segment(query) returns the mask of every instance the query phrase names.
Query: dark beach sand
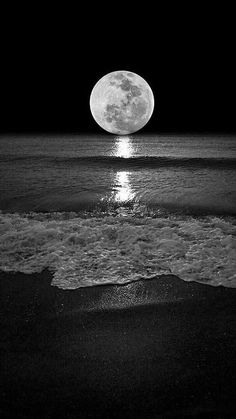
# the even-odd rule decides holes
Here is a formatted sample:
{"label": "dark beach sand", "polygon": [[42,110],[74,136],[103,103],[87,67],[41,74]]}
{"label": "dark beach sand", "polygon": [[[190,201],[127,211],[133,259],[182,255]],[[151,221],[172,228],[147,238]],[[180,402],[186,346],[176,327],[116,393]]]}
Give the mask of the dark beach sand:
{"label": "dark beach sand", "polygon": [[236,386],[236,315],[235,304],[236,290],[221,287],[215,288],[202,284],[185,282],[173,276],[167,276],[147,281],[140,281],[123,286],[101,286],[68,291],[64,291],[50,285],[51,275],[46,271],[40,275],[0,274],[1,350],[1,418],[91,418],[95,417],[174,418],[196,417],[207,418],[236,418],[235,390]]}

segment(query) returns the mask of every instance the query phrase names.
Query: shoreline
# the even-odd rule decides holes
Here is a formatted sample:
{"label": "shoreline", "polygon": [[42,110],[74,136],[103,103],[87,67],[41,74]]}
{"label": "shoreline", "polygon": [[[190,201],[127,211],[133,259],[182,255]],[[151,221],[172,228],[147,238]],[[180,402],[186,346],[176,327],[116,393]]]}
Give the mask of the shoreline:
{"label": "shoreline", "polygon": [[0,411],[3,418],[16,414],[18,418],[91,417],[164,417],[207,417],[236,417],[235,391],[236,381],[235,345],[236,341],[236,312],[235,305],[236,289],[211,286],[194,282],[186,282],[171,275],[163,276],[150,280],[141,280],[124,285],[103,285],[73,290],[63,290],[51,285],[52,275],[47,271],[33,275],[0,273],[1,360],[3,368],[1,387],[2,400]]}
{"label": "shoreline", "polygon": [[[221,285],[214,286],[207,282],[186,281],[173,274],[167,274],[157,275],[149,279],[145,278],[136,280],[121,284],[114,283],[96,284],[97,285],[71,289],[65,289],[53,284],[53,275],[47,268],[40,273],[26,274],[18,272],[4,272],[0,271],[0,278],[1,296],[0,294],[1,307],[4,307],[6,300],[9,310],[9,296],[10,298],[10,304],[14,304],[14,311],[16,311],[18,304],[21,311],[23,305],[27,306],[28,302],[32,307],[32,297],[39,310],[36,314],[44,315],[46,313],[53,313],[53,308],[54,301],[59,309],[55,309],[54,315],[66,315],[75,313],[117,310],[136,308],[143,306],[151,306],[184,302],[197,303],[215,300],[219,301],[222,296],[231,299],[236,297],[236,288],[225,287]],[[21,296],[19,300],[19,293],[20,291]]]}

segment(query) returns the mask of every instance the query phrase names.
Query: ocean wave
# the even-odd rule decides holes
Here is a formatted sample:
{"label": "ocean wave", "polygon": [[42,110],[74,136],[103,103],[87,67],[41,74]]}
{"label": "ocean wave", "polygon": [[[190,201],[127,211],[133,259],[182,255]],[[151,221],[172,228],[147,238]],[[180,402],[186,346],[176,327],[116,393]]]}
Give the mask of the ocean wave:
{"label": "ocean wave", "polygon": [[68,157],[60,156],[38,155],[3,155],[0,158],[0,162],[19,161],[45,161],[57,164],[67,164],[65,163],[74,164],[98,164],[102,166],[113,166],[123,168],[142,168],[171,167],[212,168],[223,168],[236,169],[236,158],[197,158],[181,157],[143,156],[129,157],[129,158],[113,156],[80,156]]}
{"label": "ocean wave", "polygon": [[174,274],[187,281],[204,281],[213,286],[222,285],[229,287],[236,287],[236,229],[235,220],[209,216],[197,219],[190,216],[160,217],[142,217],[121,213],[117,216],[111,215],[88,217],[82,217],[75,213],[31,213],[25,214],[9,213],[0,215],[0,270],[7,272],[15,272],[32,273],[41,272],[47,267],[53,274],[53,280],[52,285],[65,289],[73,289],[104,284],[122,284],[144,278],[150,278],[162,274]]}

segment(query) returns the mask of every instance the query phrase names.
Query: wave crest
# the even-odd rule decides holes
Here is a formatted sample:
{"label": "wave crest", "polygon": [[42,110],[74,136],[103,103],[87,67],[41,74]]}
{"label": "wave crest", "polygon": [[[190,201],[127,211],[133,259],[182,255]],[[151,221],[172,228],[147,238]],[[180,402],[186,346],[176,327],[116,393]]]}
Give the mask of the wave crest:
{"label": "wave crest", "polygon": [[11,155],[5,155],[0,157],[0,161],[25,161],[29,160],[32,164],[32,161],[45,161],[54,164],[82,164],[89,165],[98,164],[104,166],[111,166],[128,168],[129,167],[135,168],[146,167],[150,168],[163,167],[178,167],[205,168],[203,167],[214,168],[235,169],[236,163],[236,158],[214,158],[208,157],[204,158],[196,157],[182,157],[160,156],[135,156],[127,158],[116,156],[76,156],[72,157],[62,156],[51,156],[38,154],[40,155],[19,155],[15,156]]}

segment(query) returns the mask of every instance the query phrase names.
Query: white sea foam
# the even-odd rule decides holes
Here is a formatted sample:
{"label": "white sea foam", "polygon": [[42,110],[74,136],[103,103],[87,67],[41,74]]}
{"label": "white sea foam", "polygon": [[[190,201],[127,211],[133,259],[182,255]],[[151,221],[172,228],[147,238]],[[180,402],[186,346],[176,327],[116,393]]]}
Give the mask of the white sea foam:
{"label": "white sea foam", "polygon": [[7,272],[17,271],[25,273],[33,273],[40,272],[47,268],[53,273],[53,280],[52,284],[64,289],[70,289],[111,283],[122,284],[142,278],[149,278],[159,274],[174,274],[187,281],[206,281],[211,285],[223,285],[227,287],[236,287],[236,226],[231,219],[223,219],[216,217],[207,217],[199,219],[188,217],[183,218],[177,217],[169,218],[134,217],[127,215],[83,218],[71,213],[38,214],[34,213],[21,215],[16,214],[0,214],[0,269]]}

